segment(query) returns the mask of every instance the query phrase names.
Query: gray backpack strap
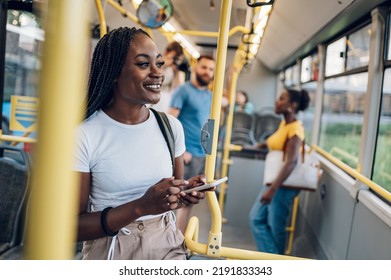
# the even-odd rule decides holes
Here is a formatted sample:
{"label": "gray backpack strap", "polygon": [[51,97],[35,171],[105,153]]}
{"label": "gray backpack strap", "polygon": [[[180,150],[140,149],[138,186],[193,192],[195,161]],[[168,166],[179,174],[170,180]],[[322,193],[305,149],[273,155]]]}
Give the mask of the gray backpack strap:
{"label": "gray backpack strap", "polygon": [[173,174],[174,174],[175,166],[175,144],[173,132],[167,116],[165,113],[156,111],[155,109],[151,108],[149,108],[154,114],[156,118],[160,128],[169,149],[170,154],[172,163],[173,170]]}

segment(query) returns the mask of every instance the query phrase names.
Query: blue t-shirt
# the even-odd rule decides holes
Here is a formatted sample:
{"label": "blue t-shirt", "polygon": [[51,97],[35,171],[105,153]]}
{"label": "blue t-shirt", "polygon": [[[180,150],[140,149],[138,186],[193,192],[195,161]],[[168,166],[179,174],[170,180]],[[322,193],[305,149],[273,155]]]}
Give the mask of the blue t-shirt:
{"label": "blue t-shirt", "polygon": [[209,117],[212,98],[212,94],[210,90],[206,89],[201,90],[192,85],[190,82],[187,82],[176,89],[171,100],[171,107],[179,109],[180,113],[178,119],[182,124],[184,130],[186,150],[194,156],[203,157],[205,154],[201,145],[201,129],[208,119]]}

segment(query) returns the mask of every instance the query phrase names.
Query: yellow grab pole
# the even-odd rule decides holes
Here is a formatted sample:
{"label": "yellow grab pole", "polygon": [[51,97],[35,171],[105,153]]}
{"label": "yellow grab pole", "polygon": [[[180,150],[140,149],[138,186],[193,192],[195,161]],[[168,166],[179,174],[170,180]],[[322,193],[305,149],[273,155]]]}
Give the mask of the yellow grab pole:
{"label": "yellow grab pole", "polygon": [[[223,0],[221,7],[218,42],[217,47],[216,63],[216,68],[213,87],[213,92],[210,116],[210,119],[214,120],[214,126],[212,146],[212,154],[206,156],[206,162],[205,173],[209,181],[214,179],[218,137],[218,131],[220,119],[222,94],[223,92],[223,85],[227,51],[229,25],[231,12],[232,0]],[[221,246],[221,214],[215,192],[207,192],[206,196],[211,213],[212,224],[209,238],[208,254],[219,254],[219,249]]]}
{"label": "yellow grab pole", "polygon": [[293,205],[292,207],[291,222],[290,226],[286,228],[286,230],[289,234],[287,247],[285,253],[287,255],[291,255],[293,247],[293,243],[294,235],[296,227],[296,223],[298,210],[299,202],[299,196],[296,196],[294,199]]}
{"label": "yellow grab pole", "polygon": [[[227,176],[228,172],[228,164],[230,152],[233,119],[235,102],[236,90],[236,85],[239,74],[243,66],[244,62],[239,53],[237,51],[235,58],[240,61],[234,61],[233,65],[234,67],[234,71],[232,75],[231,83],[229,85],[229,107],[227,119],[225,127],[226,131],[225,130],[224,147],[223,151],[222,164],[221,177]],[[224,199],[226,187],[226,182],[223,182],[220,189],[219,202],[220,210],[223,216],[224,204]]]}
{"label": "yellow grab pole", "polygon": [[100,37],[102,38],[107,32],[107,27],[104,12],[102,6],[101,0],[95,0],[95,2],[97,9],[99,17],[100,23]]}
{"label": "yellow grab pole", "polygon": [[91,1],[69,0],[59,0],[55,1],[48,1],[48,14],[43,56],[43,68],[40,76],[38,128],[38,140],[32,179],[31,199],[28,214],[25,259],[70,259],[74,258],[79,194],[78,185],[79,179],[72,170],[74,165],[75,127],[81,120],[81,111],[86,90],[87,72],[87,64],[89,56],[88,31],[88,19],[86,15],[91,9],[90,5]]}

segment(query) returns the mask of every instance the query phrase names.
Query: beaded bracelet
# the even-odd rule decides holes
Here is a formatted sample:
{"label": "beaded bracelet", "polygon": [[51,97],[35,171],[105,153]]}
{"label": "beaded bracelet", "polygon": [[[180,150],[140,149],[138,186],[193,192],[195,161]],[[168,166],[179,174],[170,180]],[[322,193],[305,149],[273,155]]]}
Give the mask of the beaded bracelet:
{"label": "beaded bracelet", "polygon": [[102,211],[100,221],[102,229],[106,235],[111,236],[115,236],[117,235],[119,231],[115,232],[111,232],[107,227],[106,218],[107,220],[107,214],[109,210],[113,208],[114,207],[107,207]]}

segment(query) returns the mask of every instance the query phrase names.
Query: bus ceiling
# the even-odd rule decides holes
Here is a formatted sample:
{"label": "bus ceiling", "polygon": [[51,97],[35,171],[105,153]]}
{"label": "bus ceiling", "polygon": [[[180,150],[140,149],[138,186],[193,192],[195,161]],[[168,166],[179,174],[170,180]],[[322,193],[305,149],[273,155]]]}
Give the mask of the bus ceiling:
{"label": "bus ceiling", "polygon": [[[349,23],[355,22],[370,14],[371,9],[386,1],[382,0],[367,1],[363,0],[338,0],[333,1],[315,0],[301,4],[296,1],[276,1],[249,0],[245,1],[232,1],[230,29],[240,26],[245,30],[235,34],[230,34],[228,43],[231,48],[240,48],[248,52],[251,48],[255,51],[252,57],[257,59],[270,70],[277,72],[294,63],[297,58],[303,57],[316,49],[317,45],[325,42],[343,31]],[[167,32],[167,24],[174,27],[175,31],[171,35],[178,34],[186,38],[197,49],[204,53],[214,52],[217,40],[220,12],[221,0],[216,0],[207,2],[174,0],[168,1],[162,0],[169,8],[172,3],[172,10],[168,8],[164,20],[159,23],[155,23],[157,30]],[[256,47],[250,48],[249,44],[242,44],[242,33],[250,33],[255,30],[258,24],[262,22],[260,10],[267,7],[272,7],[268,14],[267,22],[259,33],[260,37],[260,44]],[[114,27],[125,24],[122,17],[114,16],[113,10],[115,1],[107,0],[105,10],[108,22]],[[136,22],[140,19],[136,17],[138,5],[133,4],[137,1],[122,2],[123,15]],[[139,24],[145,27],[147,19],[140,20]],[[138,3],[150,3],[144,0]],[[319,10],[326,11],[319,14]],[[327,23],[327,29],[323,28]],[[159,44],[159,38],[155,38]],[[137,15],[140,16],[140,9]]]}

